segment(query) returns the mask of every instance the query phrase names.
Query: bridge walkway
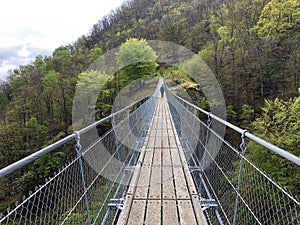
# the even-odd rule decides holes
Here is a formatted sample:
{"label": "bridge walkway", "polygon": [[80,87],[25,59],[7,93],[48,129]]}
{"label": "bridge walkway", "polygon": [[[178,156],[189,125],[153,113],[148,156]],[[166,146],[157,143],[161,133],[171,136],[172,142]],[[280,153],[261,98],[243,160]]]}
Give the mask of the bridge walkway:
{"label": "bridge walkway", "polygon": [[165,98],[159,98],[151,124],[139,157],[138,163],[135,167],[134,173],[129,187],[127,193],[123,209],[118,221],[119,225],[128,224],[136,225],[141,224],[177,224],[186,225],[207,224],[202,212],[197,191],[195,187],[187,165],[183,150],[181,146],[172,120],[167,102]]}

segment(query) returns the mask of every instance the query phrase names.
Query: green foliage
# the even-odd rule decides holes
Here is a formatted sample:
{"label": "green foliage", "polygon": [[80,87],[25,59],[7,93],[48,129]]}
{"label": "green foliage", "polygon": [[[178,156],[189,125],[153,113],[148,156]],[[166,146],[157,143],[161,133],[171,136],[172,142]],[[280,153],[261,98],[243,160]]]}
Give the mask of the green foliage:
{"label": "green foliage", "polygon": [[206,45],[199,51],[198,56],[203,60],[206,62],[213,56],[214,52],[214,47],[212,42],[210,42]]}
{"label": "green foliage", "polygon": [[253,122],[254,128],[264,131],[260,133],[267,135],[270,135],[270,138],[274,139],[275,142],[272,142],[276,145],[281,146],[286,149],[294,151],[299,147],[300,143],[299,137],[300,133],[300,97],[291,98],[289,101],[284,101],[277,98],[274,100],[265,100],[265,107],[263,107],[263,113],[261,117],[257,119]]}
{"label": "green foliage", "polygon": [[246,125],[244,126],[249,127],[251,122],[253,121],[254,115],[254,110],[250,105],[246,104],[245,103],[242,107],[242,112],[240,116],[240,117],[243,121],[243,125]]}
{"label": "green foliage", "polygon": [[102,54],[102,51],[99,47],[95,47],[95,48],[91,50],[90,57],[90,61],[93,62],[99,58]]}
{"label": "green foliage", "polygon": [[61,168],[62,164],[62,159],[65,154],[66,153],[61,152],[57,152],[55,153],[48,153],[34,161],[34,165],[39,176],[39,178],[46,178],[49,176],[54,172]]}
{"label": "green foliage", "polygon": [[77,89],[81,90],[81,94],[86,97],[89,97],[90,95],[94,95],[98,93],[100,87],[106,83],[108,79],[108,75],[107,75],[103,72],[97,70],[93,70],[88,72],[83,72],[80,74],[79,75],[79,80],[76,86],[78,88]]}
{"label": "green foliage", "polygon": [[228,39],[228,37],[229,31],[227,26],[222,26],[217,29],[217,33],[218,33],[222,41],[226,42]]}
{"label": "green foliage", "polygon": [[43,87],[45,90],[45,92],[50,93],[54,91],[57,87],[59,83],[59,73],[53,70],[49,70],[51,71],[48,71],[47,75],[45,75],[42,79],[42,83]]}
{"label": "green foliage", "polygon": [[158,58],[155,52],[149,45],[145,39],[138,40],[137,38],[131,38],[122,44],[119,51],[116,56],[118,64],[122,70],[124,76],[122,80],[136,80],[143,77],[148,76],[154,75],[156,73],[156,69],[159,65],[154,61]]}
{"label": "green foliage", "polygon": [[260,29],[260,26],[256,25],[254,26],[250,28],[249,27],[249,32],[252,33],[258,33]]}
{"label": "green foliage", "polygon": [[25,173],[20,177],[19,177],[13,181],[12,186],[13,187],[12,192],[11,194],[15,195],[21,193],[25,193],[29,191],[30,191],[31,188],[33,188],[36,182],[36,175],[33,171],[29,171]]}
{"label": "green foliage", "polygon": [[[236,121],[243,121],[243,125],[249,126],[256,112],[252,108],[259,111],[264,99],[274,99],[280,96],[284,99],[295,96],[300,85],[299,70],[300,72],[299,5],[299,0],[246,0],[240,1],[158,0],[133,0],[127,2],[120,8],[106,16],[94,25],[88,35],[80,37],[73,44],[59,47],[48,57],[38,56],[31,65],[25,65],[14,71],[5,83],[0,85],[0,163],[2,168],[32,153],[46,145],[72,132],[72,113],[73,99],[76,88],[80,87],[86,90],[86,95],[82,96],[82,101],[89,101],[88,94],[98,93],[96,82],[106,73],[95,73],[96,68],[103,65],[102,53],[121,45],[120,50],[117,54],[118,63],[122,70],[110,77],[99,94],[97,101],[90,102],[92,107],[96,103],[95,116],[88,106],[85,118],[78,118],[79,123],[83,120],[94,118],[100,119],[109,114],[115,97],[124,86],[141,77],[155,74],[158,66],[156,62],[158,56],[148,44],[146,40],[162,40],[177,43],[197,53],[214,73],[222,88],[226,102],[229,106],[228,111],[232,117],[239,116]],[[299,149],[299,117],[297,105],[277,99],[266,103],[262,118],[253,124],[262,137],[290,151]],[[214,103],[208,103],[199,86],[183,70],[160,65],[160,72],[181,85],[189,94],[193,101],[207,109]],[[275,157],[264,158],[264,150],[255,147],[252,156],[258,155],[255,160],[259,162],[279,180],[279,173],[285,173],[287,178],[282,181],[288,187],[294,185],[298,176],[283,169],[286,164]],[[28,171],[44,177],[59,167],[60,154],[46,156],[30,171],[29,168],[24,169],[24,175],[17,184],[19,190],[24,190],[20,187],[28,182],[28,188],[35,180],[27,182],[32,175]],[[193,58],[183,65],[186,71],[198,71],[205,79],[205,70],[197,65],[197,60]],[[5,186],[5,192],[12,193],[11,186]],[[278,163],[278,169],[272,172],[272,165]],[[295,169],[287,165],[288,171]],[[100,127],[102,133],[107,128]],[[90,72],[84,72],[88,67]],[[51,156],[56,159],[51,162]],[[94,83],[92,77],[96,77]],[[274,110],[280,107],[280,111]]]}
{"label": "green foliage", "polygon": [[[96,106],[97,100],[99,93],[100,93],[100,98],[104,97],[105,90],[104,86],[110,77],[103,72],[96,70],[92,70],[88,72],[82,72],[79,76],[79,80],[76,85],[77,91],[76,102],[73,103],[76,104],[76,110],[81,110],[80,115],[79,113],[80,118],[75,118],[73,114],[73,126],[77,125],[73,128],[77,130],[83,128],[79,123],[84,121],[83,125],[91,124],[95,119],[95,115],[94,111]],[[102,95],[100,92],[102,90]]]}
{"label": "green foliage", "polygon": [[300,18],[300,4],[299,0],[272,0],[263,8],[258,24],[262,27],[259,31],[259,35],[263,37],[269,36],[275,38],[290,35],[291,32],[299,32]]}
{"label": "green foliage", "polygon": [[29,145],[30,147],[39,146],[45,143],[47,139],[47,130],[46,126],[39,124],[36,117],[31,117],[25,124],[25,130],[27,133],[29,141]]}
{"label": "green foliage", "polygon": [[[300,91],[298,97],[291,98],[287,101],[280,100],[277,98],[274,100],[266,100],[261,117],[257,118],[252,124],[255,129],[255,133],[265,140],[280,147],[293,154],[300,156],[299,148],[300,144],[299,135],[300,137]],[[250,151],[250,156],[254,162],[258,164],[262,168],[285,187],[293,191],[296,195],[300,195],[300,168],[296,165],[267,150],[255,143],[251,142],[249,146]]]}
{"label": "green foliage", "polygon": [[226,108],[227,118],[229,119],[233,119],[237,118],[237,113],[234,109],[232,105],[227,105]]}

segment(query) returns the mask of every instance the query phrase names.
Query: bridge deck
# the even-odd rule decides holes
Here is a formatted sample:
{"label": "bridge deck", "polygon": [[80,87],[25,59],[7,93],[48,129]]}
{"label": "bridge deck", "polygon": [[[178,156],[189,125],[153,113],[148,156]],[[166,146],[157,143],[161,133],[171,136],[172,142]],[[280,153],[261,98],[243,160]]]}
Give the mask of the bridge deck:
{"label": "bridge deck", "polygon": [[156,110],[150,128],[140,155],[138,163],[135,169],[131,183],[126,196],[124,207],[119,219],[118,224],[130,224],[134,225],[145,224],[179,224],[183,225],[206,224],[204,216],[202,212],[196,190],[189,172],[183,151],[180,145],[170,114],[168,106],[164,98],[159,98]]}

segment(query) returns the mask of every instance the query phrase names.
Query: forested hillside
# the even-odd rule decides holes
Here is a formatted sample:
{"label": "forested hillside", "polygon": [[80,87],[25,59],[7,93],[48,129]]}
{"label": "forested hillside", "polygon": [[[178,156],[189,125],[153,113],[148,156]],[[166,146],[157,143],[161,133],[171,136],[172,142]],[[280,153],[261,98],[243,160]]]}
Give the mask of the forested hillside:
{"label": "forested hillside", "polygon": [[[300,85],[300,4],[298,0],[154,0],[132,0],[125,3],[119,8],[103,18],[93,26],[89,34],[84,35],[72,44],[58,47],[50,57],[38,56],[33,64],[22,66],[13,72],[6,82],[0,85],[0,168],[16,161],[72,132],[72,104],[78,78],[89,66],[96,59],[104,53],[120,45],[130,38],[168,41],[184,46],[200,56],[209,66],[215,74],[222,88],[229,111],[229,119],[237,124],[259,132],[263,126],[261,120],[252,123],[254,119],[267,110],[260,109],[264,106],[265,99],[270,99],[269,104],[271,108],[282,107],[284,101],[295,101]],[[36,182],[46,177],[59,168],[67,157],[59,152],[49,156],[9,178],[3,179],[0,183],[0,202],[13,200],[15,196],[26,192],[34,186]],[[99,99],[96,111],[97,119],[109,114],[111,105],[120,88],[133,79],[127,76],[121,85],[114,79],[109,81]],[[292,130],[282,129],[275,122],[269,131],[275,132],[277,126],[280,130],[280,136],[292,136],[288,144],[275,143],[300,156],[299,147],[299,109],[296,104],[292,113],[296,115],[291,123],[296,123]],[[292,187],[293,191],[299,194],[299,188],[294,188],[298,181],[292,180],[289,184],[285,179],[282,183]],[[190,92],[195,91],[193,86],[188,86]],[[162,68],[167,71],[173,68]],[[175,80],[180,81],[178,77],[174,76]],[[273,101],[276,97],[282,100]],[[11,186],[18,187],[13,190]]]}

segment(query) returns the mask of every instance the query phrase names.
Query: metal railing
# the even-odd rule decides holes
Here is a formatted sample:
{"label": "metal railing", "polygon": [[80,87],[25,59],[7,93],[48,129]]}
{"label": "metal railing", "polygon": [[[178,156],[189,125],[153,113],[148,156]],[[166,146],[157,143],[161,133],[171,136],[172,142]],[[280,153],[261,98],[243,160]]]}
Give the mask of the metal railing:
{"label": "metal railing", "polygon": [[[284,225],[291,224],[300,224],[300,204],[299,200],[283,188],[252,162],[248,159],[246,154],[248,146],[246,142],[247,138],[267,148],[299,166],[300,160],[297,156],[291,154],[259,138],[247,131],[239,128],[200,108],[192,104],[167,90],[166,93],[172,116],[183,148],[189,165],[190,170],[197,188],[203,210],[209,224],[245,224],[249,225],[260,224],[280,224]],[[241,144],[237,148],[228,142],[220,135],[214,131],[214,127],[223,127],[231,128],[235,132],[241,135]],[[199,118],[199,114],[208,118],[206,123],[202,122]]]}
{"label": "metal railing", "polygon": [[[74,148],[72,160],[42,184],[38,186],[13,207],[0,216],[0,224],[112,224],[116,222],[119,214],[122,209],[125,195],[142,145],[154,111],[157,99],[158,89],[153,95],[146,99],[136,102],[117,112],[23,159],[7,167],[0,170],[0,178],[5,176],[50,152],[65,149],[69,151]],[[294,197],[248,159],[246,154],[247,148],[246,137],[266,147],[272,151],[299,165],[299,158],[253,135],[249,132],[233,125],[171,93],[167,88],[166,93],[172,116],[199,195],[203,211],[209,224],[283,224],[300,224],[300,204],[298,199]],[[216,131],[215,127],[219,128],[226,127],[241,135],[241,145],[237,148],[228,142]],[[108,121],[112,123],[113,127],[103,135],[99,137],[97,127]],[[198,113],[204,114],[208,119],[206,124],[199,119]]]}
{"label": "metal railing", "polygon": [[[122,201],[133,172],[130,168],[134,167],[155,109],[157,99],[155,95],[146,98],[136,102],[117,112],[41,150],[7,167],[0,170],[0,178],[1,178],[15,171],[39,158],[47,153],[60,149],[62,151],[74,148],[75,153],[73,159],[51,177],[45,180],[43,184],[36,186],[34,191],[29,192],[28,196],[23,196],[21,200],[15,204],[15,206],[0,215],[0,224],[112,224],[117,217],[122,205]],[[108,121],[112,121],[113,127],[103,135],[99,137],[97,127]],[[116,122],[116,118],[121,122]]]}

